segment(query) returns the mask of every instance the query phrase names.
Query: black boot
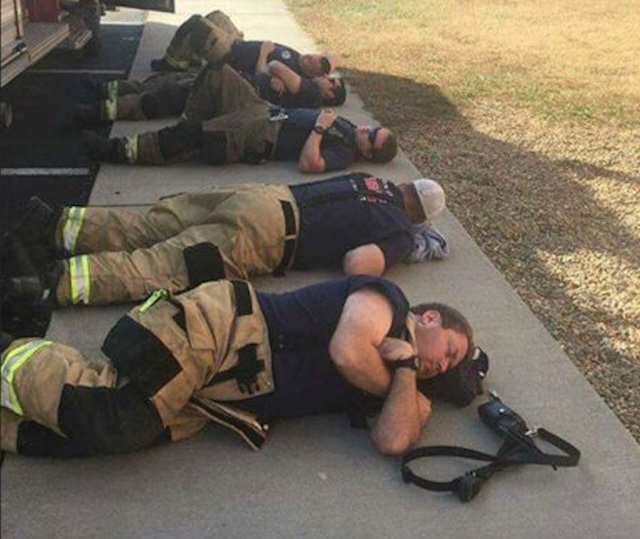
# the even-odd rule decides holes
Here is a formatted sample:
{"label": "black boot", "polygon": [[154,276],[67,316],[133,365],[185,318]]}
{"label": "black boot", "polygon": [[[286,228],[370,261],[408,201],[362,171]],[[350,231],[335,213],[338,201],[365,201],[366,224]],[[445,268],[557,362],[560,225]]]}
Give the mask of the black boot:
{"label": "black boot", "polygon": [[0,354],[4,353],[4,352],[15,339],[16,338],[12,335],[4,331],[0,331]]}
{"label": "black boot", "polygon": [[3,307],[9,305],[12,312],[23,316],[30,313],[49,313],[58,307],[57,297],[56,293],[58,284],[64,269],[64,262],[56,261],[38,274],[4,278],[2,282],[2,299]]}
{"label": "black boot", "polygon": [[127,163],[125,148],[123,139],[117,138],[110,139],[102,137],[90,131],[84,131],[82,137],[82,144],[90,157],[95,160],[116,163]]}
{"label": "black boot", "polygon": [[54,208],[45,203],[37,197],[31,197],[20,219],[4,236],[2,242],[1,254],[4,267],[12,275],[28,275],[33,274],[53,262],[58,254],[58,250],[55,243],[55,231],[62,212],[61,208]]}
{"label": "black boot", "polygon": [[99,104],[91,105],[81,104],[74,107],[73,112],[73,121],[80,126],[96,126],[110,123],[110,121],[104,118],[101,112],[101,108]]}

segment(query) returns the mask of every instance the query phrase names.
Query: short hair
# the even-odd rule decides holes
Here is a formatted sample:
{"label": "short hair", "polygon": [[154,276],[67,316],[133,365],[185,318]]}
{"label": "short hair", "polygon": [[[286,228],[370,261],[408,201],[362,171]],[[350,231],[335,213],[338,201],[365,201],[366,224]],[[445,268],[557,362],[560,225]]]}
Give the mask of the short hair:
{"label": "short hair", "polygon": [[326,75],[330,73],[332,69],[331,63],[328,57],[324,56],[322,56],[320,61],[323,72]]}
{"label": "short hair", "polygon": [[474,348],[473,330],[469,322],[465,316],[456,309],[445,304],[434,302],[426,302],[411,307],[411,312],[417,315],[421,315],[427,311],[434,310],[439,312],[443,329],[451,329],[465,336],[468,342],[468,347],[463,359],[472,359]]}
{"label": "short hair", "polygon": [[324,105],[329,106],[339,106],[345,103],[347,93],[345,84],[340,78],[333,79],[340,82],[333,85],[334,96],[330,98],[323,97],[322,101]]}
{"label": "short hair", "polygon": [[371,153],[372,157],[370,161],[378,163],[386,163],[392,160],[397,154],[398,147],[395,135],[388,129],[388,135],[380,148],[372,147]]}

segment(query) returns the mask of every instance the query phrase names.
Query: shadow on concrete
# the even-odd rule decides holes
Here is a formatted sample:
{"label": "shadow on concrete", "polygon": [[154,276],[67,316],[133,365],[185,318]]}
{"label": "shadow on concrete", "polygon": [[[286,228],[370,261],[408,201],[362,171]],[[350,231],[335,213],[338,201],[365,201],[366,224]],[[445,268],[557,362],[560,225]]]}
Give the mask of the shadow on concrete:
{"label": "shadow on concrete", "polygon": [[[640,178],[577,160],[553,159],[477,131],[436,85],[421,84],[405,78],[349,69],[343,72],[358,94],[367,96],[367,105],[381,123],[388,126],[398,134],[401,147],[421,173],[441,181],[448,196],[448,206],[470,234],[523,298],[635,435],[640,440],[640,425],[634,415],[640,404],[640,396],[636,390],[640,383],[640,366],[630,350],[611,344],[625,342],[625,332],[640,330],[640,322],[614,302],[585,298],[584,292],[571,293],[572,285],[551,271],[545,260],[553,259],[555,265],[572,261],[573,255],[588,253],[595,267],[581,270],[586,279],[596,280],[607,270],[602,254],[628,268],[629,274],[640,272],[640,249],[637,238],[617,214],[601,204],[592,194],[587,182],[598,178],[638,186]],[[588,293],[596,291],[605,300],[617,294],[633,298],[632,280],[621,277],[614,290],[588,286]]]}

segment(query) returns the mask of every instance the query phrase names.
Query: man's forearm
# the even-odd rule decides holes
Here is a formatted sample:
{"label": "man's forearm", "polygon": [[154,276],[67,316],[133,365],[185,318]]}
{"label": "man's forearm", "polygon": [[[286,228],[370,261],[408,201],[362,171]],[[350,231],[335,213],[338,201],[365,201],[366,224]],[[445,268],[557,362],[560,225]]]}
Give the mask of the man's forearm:
{"label": "man's forearm", "polygon": [[365,365],[358,359],[354,358],[353,360],[333,361],[342,376],[352,385],[367,392],[379,396],[385,396],[389,390],[392,379],[388,370],[380,361],[379,366],[372,362]]}
{"label": "man's forearm", "polygon": [[304,172],[323,172],[325,167],[324,160],[321,153],[321,145],[323,134],[312,130],[307,139],[302,149],[299,160],[299,168]]}
{"label": "man's forearm", "polygon": [[379,451],[385,454],[398,455],[409,449],[420,437],[423,423],[417,387],[416,372],[406,368],[399,368],[394,373],[389,392],[377,421],[372,430],[371,435],[374,442]]}

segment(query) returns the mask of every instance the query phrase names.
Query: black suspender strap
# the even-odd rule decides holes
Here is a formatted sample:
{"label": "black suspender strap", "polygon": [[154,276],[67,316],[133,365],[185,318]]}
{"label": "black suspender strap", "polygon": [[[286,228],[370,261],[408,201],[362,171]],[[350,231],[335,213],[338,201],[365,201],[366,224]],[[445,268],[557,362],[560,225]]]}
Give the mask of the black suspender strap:
{"label": "black suspender strap", "polygon": [[253,310],[248,282],[244,281],[238,280],[231,280],[232,286],[233,286],[236,303],[236,312],[238,316],[242,316],[252,314]]}
{"label": "black suspender strap", "polygon": [[293,260],[296,244],[296,237],[297,231],[296,227],[295,214],[292,204],[288,201],[281,200],[280,202],[283,213],[285,225],[285,240],[283,256],[280,263],[273,271],[273,276],[284,276],[285,270],[289,268]]}

